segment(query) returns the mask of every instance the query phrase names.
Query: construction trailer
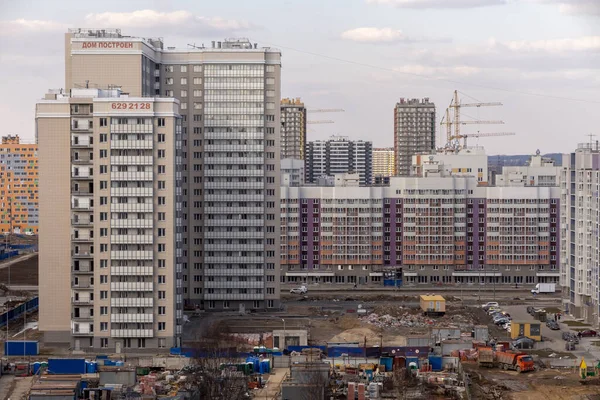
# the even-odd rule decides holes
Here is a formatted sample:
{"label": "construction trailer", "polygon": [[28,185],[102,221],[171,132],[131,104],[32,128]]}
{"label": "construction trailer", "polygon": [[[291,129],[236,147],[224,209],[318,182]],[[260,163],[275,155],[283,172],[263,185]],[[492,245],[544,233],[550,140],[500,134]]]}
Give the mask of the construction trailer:
{"label": "construction trailer", "polygon": [[443,296],[437,295],[420,295],[420,305],[421,309],[425,315],[432,316],[443,316],[446,311],[446,302]]}

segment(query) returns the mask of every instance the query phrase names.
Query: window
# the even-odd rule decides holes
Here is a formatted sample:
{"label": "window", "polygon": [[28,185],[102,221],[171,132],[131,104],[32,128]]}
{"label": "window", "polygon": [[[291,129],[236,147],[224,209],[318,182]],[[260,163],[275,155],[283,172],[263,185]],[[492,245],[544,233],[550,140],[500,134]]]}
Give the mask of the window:
{"label": "window", "polygon": [[165,125],[165,118],[158,118],[158,126],[160,127],[164,127]]}
{"label": "window", "polygon": [[107,134],[100,134],[99,136],[101,137],[99,138],[100,142],[107,142]]}
{"label": "window", "polygon": [[188,93],[187,95],[187,90],[181,90],[181,97],[183,98],[187,97]]}
{"label": "window", "polygon": [[158,244],[158,252],[165,252],[166,250],[166,244]]}
{"label": "window", "polygon": [[165,142],[166,136],[165,134],[158,134],[157,137],[158,138],[158,142],[162,143]]}
{"label": "window", "polygon": [[202,84],[202,78],[198,77],[194,77],[196,78],[193,78],[193,83],[194,85],[198,85]]}
{"label": "window", "polygon": [[100,298],[103,299],[107,299],[108,297],[108,291],[100,291]]}
{"label": "window", "polygon": [[172,85],[174,81],[175,80],[171,77],[167,78],[166,77],[165,84],[170,85]]}
{"label": "window", "polygon": [[165,348],[166,346],[166,339],[164,338],[159,338],[158,341],[158,347],[161,348]]}
{"label": "window", "polygon": [[158,283],[161,284],[165,284],[166,282],[166,276],[164,275],[158,275]]}
{"label": "window", "polygon": [[100,325],[100,331],[107,331],[108,329],[108,323],[106,322],[101,322]]}
{"label": "window", "polygon": [[166,291],[158,291],[158,298],[161,299],[166,299]]}
{"label": "window", "polygon": [[101,338],[101,347],[103,348],[107,348],[108,346],[108,338]]}
{"label": "window", "polygon": [[187,79],[186,77],[182,77],[180,80],[181,85],[187,85]]}
{"label": "window", "polygon": [[158,158],[165,158],[166,156],[166,150],[158,150]]}
{"label": "window", "polygon": [[266,67],[266,71],[267,73],[271,72],[275,72],[275,67],[272,65],[267,65]]}
{"label": "window", "polygon": [[166,323],[164,322],[159,322],[158,325],[158,330],[161,331],[165,331],[166,329]]}
{"label": "window", "polygon": [[185,73],[187,72],[187,65],[181,65],[180,68],[180,72]]}
{"label": "window", "polygon": [[106,306],[101,306],[100,309],[100,315],[107,315],[108,313],[108,307]]}
{"label": "window", "polygon": [[202,91],[200,90],[194,90],[193,92],[193,96],[196,97],[201,97],[202,95]]}
{"label": "window", "polygon": [[202,72],[202,66],[200,65],[194,65],[193,68],[193,72]]}
{"label": "window", "polygon": [[166,313],[166,307],[164,306],[159,306],[158,309],[158,315],[165,315]]}
{"label": "window", "polygon": [[108,126],[107,125],[107,118],[100,118],[99,123],[100,121],[100,127]]}

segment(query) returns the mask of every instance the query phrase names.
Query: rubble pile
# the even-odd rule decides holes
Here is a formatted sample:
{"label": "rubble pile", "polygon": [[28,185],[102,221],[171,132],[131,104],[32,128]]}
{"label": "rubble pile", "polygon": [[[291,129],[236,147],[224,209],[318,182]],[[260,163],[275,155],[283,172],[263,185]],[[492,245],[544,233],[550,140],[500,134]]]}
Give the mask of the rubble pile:
{"label": "rubble pile", "polygon": [[361,321],[381,328],[392,327],[426,327],[434,324],[434,320],[420,315],[414,315],[407,312],[397,317],[387,314],[381,316],[375,313],[370,314],[361,318]]}

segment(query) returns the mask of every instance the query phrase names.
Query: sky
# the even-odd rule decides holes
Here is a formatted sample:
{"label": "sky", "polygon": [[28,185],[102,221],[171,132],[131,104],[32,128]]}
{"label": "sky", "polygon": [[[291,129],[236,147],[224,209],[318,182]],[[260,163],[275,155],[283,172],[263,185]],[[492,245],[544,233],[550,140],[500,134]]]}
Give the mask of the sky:
{"label": "sky", "polygon": [[[376,147],[393,146],[393,108],[400,98],[428,98],[436,104],[439,122],[451,100],[454,90],[458,90],[464,103],[501,102],[504,106],[463,108],[462,120],[503,120],[505,125],[468,124],[462,127],[463,133],[515,132],[515,136],[472,139],[468,144],[485,146],[488,154],[511,154],[569,152],[590,139],[589,134],[600,134],[600,0],[211,0],[164,0],[92,1],[0,0],[0,118],[0,135],[15,134],[33,141],[35,133],[35,103],[50,88],[64,88],[64,33],[70,28],[120,28],[125,35],[164,38],[165,46],[209,45],[227,37],[246,37],[262,46],[276,47],[282,50],[282,97],[301,97],[308,109],[345,109],[343,113],[309,113],[309,120],[333,120],[334,124],[310,124],[307,140],[324,139],[334,134],[372,141]],[[438,145],[445,144],[444,129],[438,125]]]}

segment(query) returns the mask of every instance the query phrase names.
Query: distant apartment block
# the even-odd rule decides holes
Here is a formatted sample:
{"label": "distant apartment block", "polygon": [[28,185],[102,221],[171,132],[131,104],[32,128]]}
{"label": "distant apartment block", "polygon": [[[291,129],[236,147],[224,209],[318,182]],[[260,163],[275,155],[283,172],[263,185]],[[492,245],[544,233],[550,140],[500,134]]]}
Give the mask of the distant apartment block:
{"label": "distant apartment block", "polygon": [[281,159],[281,186],[302,186],[304,183],[304,162],[301,160],[290,158],[286,159]]}
{"label": "distant apartment block", "polygon": [[395,175],[394,148],[374,148],[373,150],[372,177],[389,177]]}
{"label": "distant apartment block", "polygon": [[306,137],[307,127],[307,111],[304,105],[299,98],[293,99],[286,98],[281,100],[281,159],[295,159],[304,160],[305,156]]}
{"label": "distant apartment block", "polygon": [[68,343],[76,351],[130,352],[155,351],[181,345],[183,318],[183,255],[182,212],[182,127],[178,101],[172,98],[130,97],[122,94],[120,90],[74,89],[68,93],[52,91],[36,104],[36,133],[40,151],[40,233],[39,242],[40,272],[40,308],[39,327],[47,343]]}
{"label": "distant apartment block", "polygon": [[436,111],[434,103],[431,103],[428,98],[420,99],[407,99],[401,98],[394,108],[394,139],[395,161],[395,176],[409,176],[411,173],[410,169],[411,165],[412,156],[416,154],[429,154],[435,150],[436,120]]}
{"label": "distant apartment block", "polygon": [[556,166],[553,159],[541,156],[539,150],[532,156],[527,166],[506,166],[502,168],[502,173],[495,177],[497,186],[558,186],[562,169],[560,166]]}
{"label": "distant apartment block", "polygon": [[325,175],[329,176],[337,174],[352,173],[358,173],[360,177],[360,185],[370,185],[372,182],[372,142],[359,140],[355,141],[350,140],[346,137],[333,135],[329,140],[308,142],[306,149],[305,170],[305,183],[316,183],[318,178]]}
{"label": "distant apartment block", "polygon": [[389,187],[316,186],[282,187],[281,220],[281,246],[282,279],[286,282],[354,283],[383,283],[384,276],[391,271],[401,277],[405,284],[476,284],[533,285],[540,282],[558,282],[560,273],[559,265],[559,217],[560,189],[556,187],[489,187],[479,183],[476,176],[453,175],[439,160],[423,163],[423,175],[418,177],[391,177]]}
{"label": "distant apartment block", "polygon": [[[462,148],[456,152],[432,152],[427,154],[415,155],[411,156],[412,162],[410,168],[411,176],[427,176],[428,170],[432,164],[440,165],[446,175],[469,177],[474,177],[479,185],[488,185],[488,157],[483,147],[469,147],[467,148]],[[432,171],[437,174],[437,168]]]}
{"label": "distant apartment block", "polygon": [[598,216],[600,212],[600,147],[597,142],[579,144],[576,150],[572,153],[563,155],[561,185],[561,282],[564,308],[576,318],[582,318],[587,322],[597,326],[599,322],[600,302],[599,266],[600,262],[600,243],[598,239],[600,232],[600,222]]}
{"label": "distant apartment block", "polygon": [[37,234],[39,222],[38,205],[38,144],[24,142],[17,136],[2,136],[0,147],[0,233],[10,232],[15,233],[22,233],[31,232]]}

